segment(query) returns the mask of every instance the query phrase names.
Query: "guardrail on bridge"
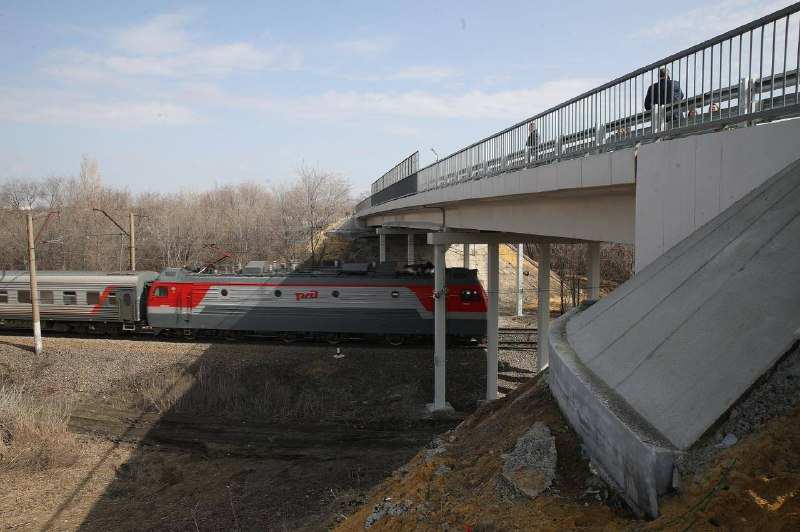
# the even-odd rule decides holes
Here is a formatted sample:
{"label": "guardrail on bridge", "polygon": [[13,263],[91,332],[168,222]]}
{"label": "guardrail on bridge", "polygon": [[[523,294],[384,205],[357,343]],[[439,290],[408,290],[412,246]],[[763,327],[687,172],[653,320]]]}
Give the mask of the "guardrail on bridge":
{"label": "guardrail on bridge", "polygon": [[[526,167],[544,164],[589,153],[614,150],[640,142],[700,131],[717,129],[732,124],[751,125],[759,121],[800,115],[800,101],[798,61],[800,54],[800,4],[795,4],[625,75],[470,145],[420,170],[409,171],[411,157],[417,162],[418,152],[396,166],[372,185],[372,206],[406,195],[451,185]],[[416,189],[411,193],[411,180],[406,182],[402,191],[385,192],[388,188],[413,174]]]}

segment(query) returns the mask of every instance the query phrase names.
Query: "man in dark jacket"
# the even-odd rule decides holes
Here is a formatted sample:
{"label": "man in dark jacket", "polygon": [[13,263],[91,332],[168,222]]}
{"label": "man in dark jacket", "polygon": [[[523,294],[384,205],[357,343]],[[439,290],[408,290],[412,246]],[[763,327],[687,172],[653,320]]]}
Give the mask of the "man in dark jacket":
{"label": "man in dark jacket", "polygon": [[659,68],[659,80],[648,89],[644,102],[644,109],[650,111],[654,105],[663,105],[675,103],[675,107],[666,111],[664,119],[667,122],[676,121],[682,116],[679,103],[685,97],[678,82],[671,80],[669,70],[665,67]]}

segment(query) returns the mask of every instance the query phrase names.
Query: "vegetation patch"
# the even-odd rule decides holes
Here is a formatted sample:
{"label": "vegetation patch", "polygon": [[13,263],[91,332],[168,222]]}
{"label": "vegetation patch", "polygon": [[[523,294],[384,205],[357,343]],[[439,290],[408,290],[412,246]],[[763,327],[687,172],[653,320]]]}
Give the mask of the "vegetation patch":
{"label": "vegetation patch", "polygon": [[78,456],[76,439],[67,431],[67,422],[69,415],[69,409],[65,403],[35,399],[23,386],[3,385],[0,388],[0,473],[12,470],[40,471],[55,467],[64,467],[73,464]]}

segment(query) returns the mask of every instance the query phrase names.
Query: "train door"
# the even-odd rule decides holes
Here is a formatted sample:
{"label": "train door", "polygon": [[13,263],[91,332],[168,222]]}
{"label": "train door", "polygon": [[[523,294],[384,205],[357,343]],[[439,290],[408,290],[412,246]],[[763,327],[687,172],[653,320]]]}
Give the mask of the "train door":
{"label": "train door", "polygon": [[192,294],[191,285],[179,285],[178,302],[178,326],[191,322],[192,306]]}
{"label": "train door", "polygon": [[136,321],[134,300],[132,290],[119,290],[117,294],[117,303],[118,301],[120,319],[123,323],[123,327],[127,323],[133,324]]}

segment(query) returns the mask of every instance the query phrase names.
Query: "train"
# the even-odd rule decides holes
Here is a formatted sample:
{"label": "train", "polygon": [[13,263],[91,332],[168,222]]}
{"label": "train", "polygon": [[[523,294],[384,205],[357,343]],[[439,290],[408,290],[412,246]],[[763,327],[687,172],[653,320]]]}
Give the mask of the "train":
{"label": "train", "polygon": [[[246,267],[240,273],[226,274],[169,267],[160,272],[38,272],[38,284],[41,326],[44,331],[113,334],[137,333],[161,335],[234,337],[252,335],[279,338],[287,342],[303,339],[319,339],[334,343],[350,338],[382,336],[394,346],[413,338],[432,337],[434,317],[434,282],[431,267],[414,266],[394,271],[362,265],[356,267],[343,265],[333,270],[272,273]],[[486,296],[474,269],[446,268],[446,334],[464,339],[483,339],[486,334]],[[17,330],[31,325],[31,299],[28,273],[20,271],[0,271],[0,328]]]}

